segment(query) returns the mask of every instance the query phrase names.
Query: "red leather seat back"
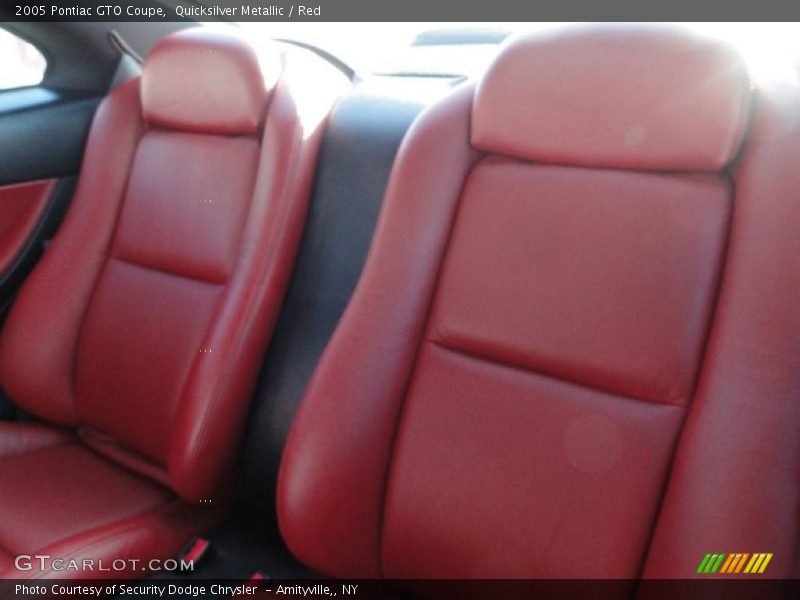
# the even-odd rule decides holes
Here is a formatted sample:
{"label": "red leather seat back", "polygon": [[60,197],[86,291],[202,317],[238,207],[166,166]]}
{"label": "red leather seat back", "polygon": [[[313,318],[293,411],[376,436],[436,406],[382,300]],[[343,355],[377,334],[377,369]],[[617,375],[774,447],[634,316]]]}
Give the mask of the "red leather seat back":
{"label": "red leather seat back", "polygon": [[692,390],[707,331],[725,242],[730,196],[720,180],[538,165],[491,157],[482,159],[467,179],[399,422],[389,469],[382,527],[382,571],[391,577],[492,574],[499,577],[635,576],[642,558],[683,414]]}
{"label": "red leather seat back", "polygon": [[[18,404],[46,419],[79,428],[85,443],[134,469],[163,481],[188,500],[212,499],[236,449],[255,375],[287,281],[303,223],[323,114],[304,121],[288,73],[287,61],[276,54],[264,67],[271,80],[266,84],[257,57],[248,45],[234,37],[197,28],[169,36],[152,51],[140,78],[117,88],[100,107],[87,146],[83,170],[71,212],[49,252],[25,286],[7,322],[0,347],[0,375],[6,391]],[[330,93],[323,89],[316,101],[330,104]]]}
{"label": "red leather seat back", "polygon": [[523,38],[506,47],[476,89],[466,87],[427,112],[412,128],[395,166],[374,243],[357,291],[309,387],[284,454],[279,491],[280,526],[289,545],[308,564],[333,575],[400,578],[439,577],[634,578],[641,573],[683,423],[692,406],[725,263],[735,191],[729,168],[739,154],[750,117],[750,80],[740,58],[731,48],[669,27],[612,26],[566,30]]}

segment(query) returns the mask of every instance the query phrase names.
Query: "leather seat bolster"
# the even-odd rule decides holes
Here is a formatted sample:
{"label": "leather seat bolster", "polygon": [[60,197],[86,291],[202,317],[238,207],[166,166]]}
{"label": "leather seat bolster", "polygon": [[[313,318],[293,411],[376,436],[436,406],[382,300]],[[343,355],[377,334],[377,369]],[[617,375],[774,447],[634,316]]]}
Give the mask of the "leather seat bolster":
{"label": "leather seat bolster", "polygon": [[72,384],[76,349],[83,321],[95,284],[105,264],[114,228],[127,184],[131,164],[144,128],[140,117],[139,80],[134,80],[118,87],[101,103],[90,130],[77,188],[68,213],[53,242],[21,289],[6,319],[0,339],[0,382],[8,395],[22,408],[49,421],[63,425],[78,425],[81,421]]}
{"label": "leather seat bolster", "polygon": [[770,577],[799,577],[797,560],[800,541],[800,403],[798,399],[798,375],[800,371],[800,278],[798,272],[800,213],[800,173],[795,164],[800,152],[800,84],[788,82],[764,88],[758,98],[759,114],[745,152],[733,175],[737,192],[728,260],[722,281],[719,304],[710,337],[703,373],[679,446],[644,573],[649,578],[697,576],[696,567],[707,552],[761,552],[774,554],[767,573]]}
{"label": "leather seat bolster", "polygon": [[[385,477],[391,453],[392,439],[405,388],[414,360],[463,180],[477,156],[470,148],[467,135],[473,87],[467,86],[429,111],[413,125],[401,148],[387,188],[386,200],[360,282],[314,375],[287,442],[282,461],[277,502],[282,533],[292,551],[305,562],[324,573],[362,577],[380,577],[379,548]],[[338,423],[348,423],[348,430],[358,435],[340,435]]]}
{"label": "leather seat bolster", "polygon": [[[317,156],[327,115],[344,86],[340,76],[332,77],[328,66],[289,55],[284,57],[283,76],[273,91],[263,133],[261,158],[253,196],[271,200],[253,203],[242,234],[241,250],[236,269],[216,310],[202,347],[225,348],[226,352],[199,356],[192,368],[180,401],[180,414],[170,447],[167,462],[171,486],[185,498],[196,499],[207,498],[228,476],[238,446],[230,442],[241,437],[258,370],[281,304],[275,300],[283,297],[291,275],[305,220]],[[307,93],[292,87],[298,79],[317,81],[312,103]]]}

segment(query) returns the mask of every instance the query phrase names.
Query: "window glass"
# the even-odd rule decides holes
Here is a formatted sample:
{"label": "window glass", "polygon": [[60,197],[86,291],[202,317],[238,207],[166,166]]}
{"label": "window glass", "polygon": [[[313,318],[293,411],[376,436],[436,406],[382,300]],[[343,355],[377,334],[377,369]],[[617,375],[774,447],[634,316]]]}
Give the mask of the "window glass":
{"label": "window glass", "polygon": [[36,85],[42,81],[46,67],[46,61],[44,57],[34,46],[5,30],[0,29],[0,70],[0,89],[8,89]]}
{"label": "window glass", "polygon": [[[567,25],[551,23],[329,23],[296,22],[246,22],[239,25],[247,32],[252,32],[255,44],[266,38],[286,38],[315,45],[335,55],[361,74],[406,75],[480,75],[499,50],[499,43],[506,35]],[[800,60],[800,23],[691,23],[686,25],[712,35],[727,39],[737,45],[756,76],[794,77]]]}

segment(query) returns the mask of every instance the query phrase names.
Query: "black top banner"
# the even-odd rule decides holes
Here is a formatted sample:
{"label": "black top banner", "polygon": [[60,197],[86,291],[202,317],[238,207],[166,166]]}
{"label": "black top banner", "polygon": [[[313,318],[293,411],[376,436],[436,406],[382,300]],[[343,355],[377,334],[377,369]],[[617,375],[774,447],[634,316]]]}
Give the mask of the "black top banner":
{"label": "black top banner", "polygon": [[652,2],[636,0],[378,0],[208,0],[3,0],[0,4],[0,18],[7,21],[259,21],[347,22],[352,21],[431,21],[436,22],[459,21],[765,21],[783,21],[800,19],[800,3],[774,0],[762,0],[758,2],[675,0]]}

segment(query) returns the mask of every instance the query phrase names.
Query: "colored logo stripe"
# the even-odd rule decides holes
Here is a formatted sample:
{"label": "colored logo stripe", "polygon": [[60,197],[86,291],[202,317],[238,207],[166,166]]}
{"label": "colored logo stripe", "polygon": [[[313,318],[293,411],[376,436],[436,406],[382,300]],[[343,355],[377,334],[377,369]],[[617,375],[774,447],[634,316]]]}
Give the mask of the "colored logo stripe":
{"label": "colored logo stripe", "polygon": [[721,553],[710,553],[705,555],[697,569],[696,573],[709,574],[714,574],[718,572],[721,574],[737,574],[741,573],[750,574],[762,574],[773,557],[773,553],[733,553],[729,554]]}
{"label": "colored logo stripe", "polygon": [[729,574],[738,573],[741,571],[750,555],[745,553],[730,554],[730,560],[724,564],[720,572]]}
{"label": "colored logo stripe", "polygon": [[721,563],[725,556],[725,554],[706,554],[703,560],[697,570],[698,573],[716,573]]}

